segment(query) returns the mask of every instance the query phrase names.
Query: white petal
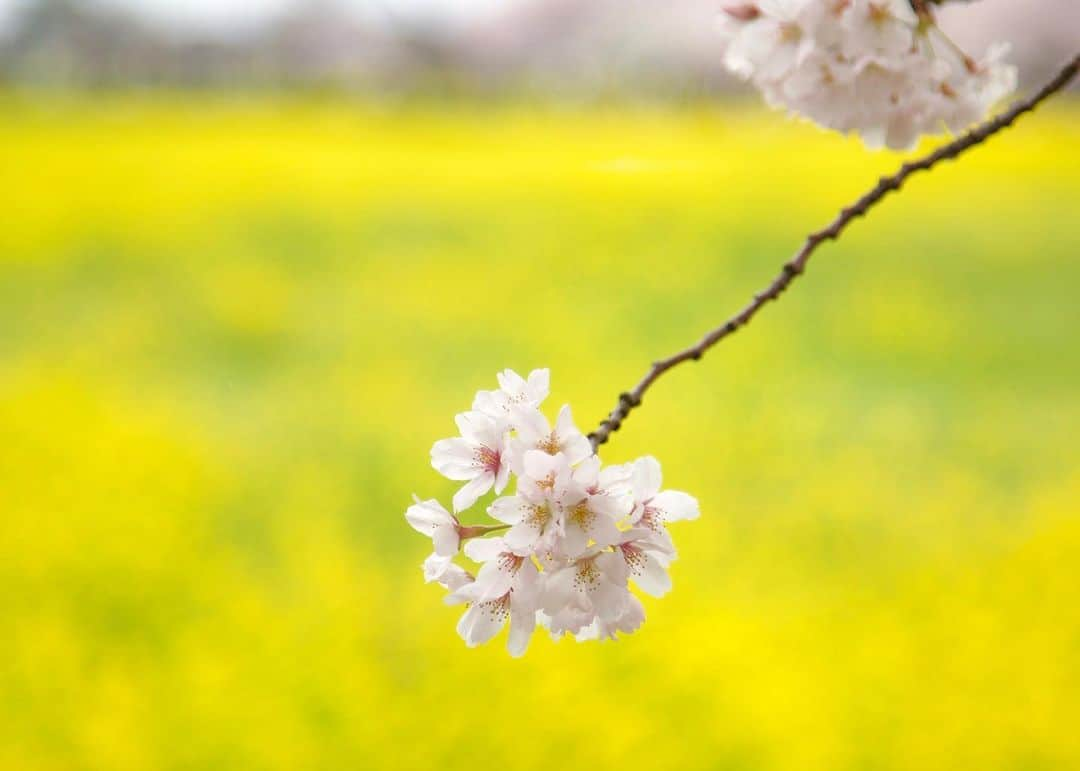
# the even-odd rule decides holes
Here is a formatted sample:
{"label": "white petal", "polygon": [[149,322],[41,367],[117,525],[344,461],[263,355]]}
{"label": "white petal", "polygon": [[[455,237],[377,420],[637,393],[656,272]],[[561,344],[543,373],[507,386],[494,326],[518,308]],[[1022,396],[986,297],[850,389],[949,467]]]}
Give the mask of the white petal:
{"label": "white petal", "polygon": [[561,450],[567,457],[571,465],[579,463],[593,455],[592,445],[586,436],[577,431],[568,438],[560,443]]}
{"label": "white petal", "polygon": [[447,573],[451,564],[451,557],[433,553],[423,562],[423,571],[426,584],[436,581],[440,581]]}
{"label": "white petal", "polygon": [[624,464],[604,467],[599,473],[598,480],[598,484],[600,488],[610,493],[616,494],[629,491],[633,468],[632,464]]}
{"label": "white petal", "polygon": [[456,564],[450,563],[442,576],[438,582],[452,592],[456,591],[474,580],[473,576],[465,570]]}
{"label": "white petal", "polygon": [[589,453],[573,470],[573,478],[575,482],[588,489],[600,486],[601,468],[601,462],[598,456]]}
{"label": "white petal", "polygon": [[618,520],[630,514],[633,506],[633,500],[628,496],[623,496],[611,495],[603,493],[591,496],[589,504],[591,509],[610,517],[614,520]]}
{"label": "white petal", "polygon": [[517,658],[524,655],[536,625],[536,611],[523,611],[521,612],[512,612],[510,618],[510,628],[507,640],[507,648],[511,656]]}
{"label": "white petal", "polygon": [[566,523],[565,534],[562,540],[561,545],[564,552],[569,556],[574,557],[584,553],[587,547],[590,535],[575,522],[571,521]]}
{"label": "white petal", "polygon": [[540,572],[530,560],[526,560],[520,566],[514,580],[514,592],[512,596],[512,601],[515,608],[523,612],[535,613],[539,603],[539,598],[542,587]]}
{"label": "white petal", "polygon": [[526,554],[533,551],[541,534],[537,527],[526,522],[519,522],[513,526],[504,535],[504,540],[507,547],[515,553],[520,554]]}
{"label": "white petal", "polygon": [[453,497],[452,503],[455,513],[459,512],[472,506],[480,496],[488,492],[494,483],[495,475],[490,472],[484,472],[464,485]]}
{"label": "white petal", "polygon": [[585,610],[580,608],[568,606],[561,609],[556,613],[550,616],[549,627],[552,639],[557,641],[563,634],[578,634],[595,620],[595,614],[590,610]]}
{"label": "white petal", "polygon": [[607,546],[615,543],[619,541],[621,534],[613,519],[603,514],[596,514],[589,524],[588,536],[600,546]]}
{"label": "white petal", "polygon": [[475,581],[466,581],[450,592],[444,599],[444,603],[449,606],[465,603],[471,603],[475,602],[477,593],[474,586]]}
{"label": "white petal", "polygon": [[434,498],[426,501],[416,503],[408,508],[405,514],[407,521],[413,528],[427,536],[432,536],[437,527],[447,525],[456,525],[456,520]]}
{"label": "white petal", "polygon": [[666,568],[652,554],[644,554],[645,560],[639,571],[631,577],[640,589],[647,594],[654,597],[662,597],[671,589],[672,583]]}
{"label": "white petal", "polygon": [[593,619],[592,623],[584,627],[574,635],[576,641],[581,642],[596,640],[600,640],[602,636],[599,619]]}
{"label": "white petal", "polygon": [[457,553],[460,546],[460,538],[456,525],[452,524],[442,524],[435,527],[432,536],[435,553],[441,556],[450,557]]}
{"label": "white petal", "polygon": [[490,434],[491,425],[494,421],[491,417],[478,411],[470,411],[455,415],[455,421],[463,438],[477,444],[486,444],[485,440]]}
{"label": "white petal", "polygon": [[514,572],[506,568],[506,562],[500,559],[496,559],[483,564],[473,584],[473,591],[478,602],[488,602],[502,597],[510,591],[514,578]]}
{"label": "white petal", "polygon": [[475,647],[491,639],[502,627],[505,620],[492,603],[475,603],[469,607],[458,623],[457,630],[459,634],[469,647]]}
{"label": "white petal", "polygon": [[512,411],[512,419],[515,427],[519,433],[521,439],[530,446],[535,447],[536,442],[549,436],[552,431],[547,420],[539,410],[529,404],[518,407]]}
{"label": "white petal", "polygon": [[550,370],[546,368],[532,370],[528,376],[528,388],[532,399],[538,403],[543,401],[549,395],[550,389]]}
{"label": "white petal", "polygon": [[513,525],[519,523],[530,505],[517,495],[499,498],[494,501],[488,509],[488,514],[495,519],[505,524]]}
{"label": "white petal", "polygon": [[488,562],[496,559],[501,554],[508,550],[503,538],[495,537],[493,538],[479,538],[470,540],[465,544],[464,551],[465,555],[474,561],[479,562]]}
{"label": "white petal", "polygon": [[555,430],[558,435],[563,436],[569,435],[573,433],[580,433],[573,420],[572,411],[570,404],[565,404],[560,409],[556,419]]}
{"label": "white petal", "polygon": [[457,481],[463,481],[473,478],[477,472],[474,461],[475,445],[462,438],[453,438],[436,441],[431,450],[431,461],[433,468],[445,477]]}
{"label": "white petal", "polygon": [[596,556],[596,565],[605,579],[611,583],[620,585],[625,587],[628,576],[628,570],[625,561],[621,556],[611,552],[603,552]]}
{"label": "white petal", "polygon": [[494,478],[494,487],[496,494],[501,494],[505,489],[509,481],[511,469],[507,456],[503,455],[500,460],[500,464]]}
{"label": "white petal", "polygon": [[632,633],[641,627],[645,620],[645,610],[639,599],[631,595],[630,600],[626,609],[616,623],[619,631],[625,633]]}
{"label": "white petal", "polygon": [[573,565],[554,572],[548,576],[542,588],[540,596],[540,603],[544,612],[553,617],[568,606],[574,593],[574,584],[576,569]]}
{"label": "white petal", "polygon": [[564,455],[558,454],[553,456],[539,450],[532,450],[525,453],[523,461],[525,475],[534,480],[542,480],[553,474],[557,476],[569,468]]}
{"label": "white petal", "polygon": [[662,492],[655,496],[649,504],[649,507],[657,511],[666,522],[697,519],[700,515],[699,505],[695,498],[684,492],[671,490]]}
{"label": "white petal", "polygon": [[632,482],[635,499],[639,501],[646,501],[652,498],[659,492],[662,482],[660,463],[653,456],[646,456],[636,460],[633,465],[633,475]]}
{"label": "white petal", "polygon": [[500,391],[479,391],[473,401],[472,409],[495,419],[502,418],[506,418],[508,410],[508,401],[506,395]]}
{"label": "white petal", "polygon": [[590,593],[595,612],[603,620],[614,620],[624,613],[629,604],[630,593],[625,585],[618,585],[605,581],[599,581]]}
{"label": "white petal", "polygon": [[501,390],[512,396],[519,394],[524,394],[527,388],[527,384],[525,380],[513,370],[508,368],[496,375]]}

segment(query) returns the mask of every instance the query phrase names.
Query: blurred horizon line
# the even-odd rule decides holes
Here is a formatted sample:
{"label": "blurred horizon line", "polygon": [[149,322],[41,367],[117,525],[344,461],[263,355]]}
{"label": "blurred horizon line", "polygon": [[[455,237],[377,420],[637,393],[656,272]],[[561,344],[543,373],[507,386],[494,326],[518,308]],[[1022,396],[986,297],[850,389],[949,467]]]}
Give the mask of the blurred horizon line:
{"label": "blurred horizon line", "polygon": [[[635,97],[690,100],[746,91],[744,85],[724,71],[712,22],[721,0],[683,0],[659,6],[647,0],[517,0],[504,7],[437,20],[439,3],[430,0],[401,15],[392,10],[401,0],[356,8],[341,1],[278,2],[280,12],[252,13],[253,24],[241,35],[220,35],[210,29],[180,28],[139,13],[132,7],[82,0],[29,0],[18,5],[0,39],[0,87],[48,86],[72,89],[135,88],[277,90],[309,90],[376,95],[387,94],[497,97]],[[1075,45],[1067,31],[1080,23],[1080,5],[1067,0],[1042,0],[1040,14],[1024,13],[1008,0],[980,0],[977,16],[968,7],[943,10],[941,24],[969,50],[979,52],[999,37],[1011,38],[1023,85],[1038,83]]]}

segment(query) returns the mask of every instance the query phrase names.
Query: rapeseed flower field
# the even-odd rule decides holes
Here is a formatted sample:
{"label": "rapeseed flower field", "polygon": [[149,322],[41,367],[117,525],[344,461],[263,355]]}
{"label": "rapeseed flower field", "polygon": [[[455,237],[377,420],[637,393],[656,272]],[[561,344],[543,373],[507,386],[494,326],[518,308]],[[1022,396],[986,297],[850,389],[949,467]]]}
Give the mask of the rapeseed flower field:
{"label": "rapeseed flower field", "polygon": [[502,640],[468,651],[453,632],[458,614],[418,572],[429,546],[402,519],[413,492],[447,502],[455,486],[428,467],[430,443],[454,432],[451,417],[502,368],[551,367],[554,407],[568,401],[588,431],[654,360],[692,342],[763,287],[804,237],[900,161],[744,105],[597,108],[396,106],[317,100],[182,95],[73,97],[9,94],[0,99],[0,768],[15,770],[604,768],[753,769],[1061,769],[1080,765],[1080,346],[1080,111],[1068,102],[1045,109],[985,147],[920,179],[815,257],[805,278],[746,330],[660,383],[601,453],[609,463],[655,454],[670,486],[698,496],[703,518],[676,527],[675,590],[661,602],[646,600],[646,626],[617,643],[579,645],[538,635],[524,659],[510,660]]}

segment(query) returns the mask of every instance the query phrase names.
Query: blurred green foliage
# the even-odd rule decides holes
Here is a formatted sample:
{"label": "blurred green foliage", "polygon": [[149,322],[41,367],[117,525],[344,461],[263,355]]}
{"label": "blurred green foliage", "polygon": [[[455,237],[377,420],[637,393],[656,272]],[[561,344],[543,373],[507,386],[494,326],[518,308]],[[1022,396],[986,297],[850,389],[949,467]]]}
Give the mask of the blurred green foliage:
{"label": "blurred green foliage", "polygon": [[347,104],[104,96],[94,101],[6,96],[0,108],[0,642],[0,768],[13,769],[677,768],[682,769],[1059,769],[1080,764],[1080,350],[1074,341],[1080,321],[1080,115],[1074,105],[1048,109],[956,164],[934,171],[820,252],[790,294],[707,358],[665,377],[602,453],[613,463],[650,452],[663,461],[668,485],[698,495],[704,517],[676,528],[675,592],[647,603],[646,627],[617,643],[580,645],[537,637],[524,660],[510,660],[501,639],[470,652],[453,633],[457,613],[418,572],[428,547],[402,520],[412,492],[447,500],[454,487],[429,468],[427,450],[500,368],[552,367],[552,408],[569,401],[587,431],[655,358],[688,344],[763,286],[802,239],[898,161],[782,118],[730,106],[670,112],[641,109],[388,110]]}

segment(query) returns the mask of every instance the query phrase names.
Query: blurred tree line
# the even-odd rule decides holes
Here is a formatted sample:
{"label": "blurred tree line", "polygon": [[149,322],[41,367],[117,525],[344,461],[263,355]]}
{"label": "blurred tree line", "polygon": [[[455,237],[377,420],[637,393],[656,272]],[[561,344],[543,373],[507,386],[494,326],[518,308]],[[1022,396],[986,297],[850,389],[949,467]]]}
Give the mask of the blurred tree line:
{"label": "blurred tree line", "polygon": [[[711,23],[721,0],[680,0],[666,4],[648,0],[531,0],[508,4],[504,12],[464,25],[447,25],[417,17],[394,16],[388,4],[375,22],[328,0],[301,4],[242,35],[170,30],[127,11],[78,0],[34,0],[23,5],[0,41],[0,80],[9,84],[83,89],[129,87],[334,89],[360,92],[507,95],[536,93],[569,96],[613,94],[693,98],[740,88],[722,69]],[[1015,54],[1027,79],[1035,79],[1069,52],[1070,30],[1080,29],[1080,4],[1071,0],[1042,0],[1051,12],[1029,13],[1021,25],[1014,17],[1018,7],[985,0],[985,11],[968,11],[954,27],[976,47],[989,35],[1022,36]]]}

